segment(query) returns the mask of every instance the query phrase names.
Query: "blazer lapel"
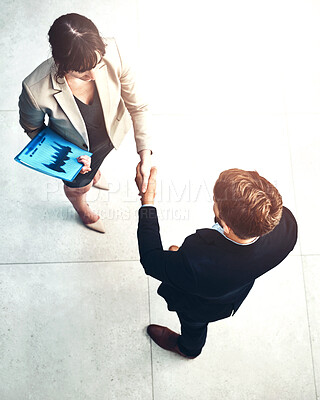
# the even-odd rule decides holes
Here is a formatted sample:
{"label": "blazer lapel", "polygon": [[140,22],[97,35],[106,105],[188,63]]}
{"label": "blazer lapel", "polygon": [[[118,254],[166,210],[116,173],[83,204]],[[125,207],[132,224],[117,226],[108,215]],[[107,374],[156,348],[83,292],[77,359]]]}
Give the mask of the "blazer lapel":
{"label": "blazer lapel", "polygon": [[77,106],[72,93],[65,79],[57,79],[62,81],[57,83],[55,76],[56,71],[52,71],[51,76],[53,89],[57,91],[54,95],[54,97],[74,127],[78,132],[85,140],[88,145],[88,136],[86,128],[85,123],[79,110]]}
{"label": "blazer lapel", "polygon": [[108,82],[108,74],[107,65],[104,65],[103,67],[97,70],[96,74],[96,78],[95,80],[102,108],[104,116],[105,123],[107,131],[110,134],[111,123],[110,118],[111,113],[110,112],[110,90]]}

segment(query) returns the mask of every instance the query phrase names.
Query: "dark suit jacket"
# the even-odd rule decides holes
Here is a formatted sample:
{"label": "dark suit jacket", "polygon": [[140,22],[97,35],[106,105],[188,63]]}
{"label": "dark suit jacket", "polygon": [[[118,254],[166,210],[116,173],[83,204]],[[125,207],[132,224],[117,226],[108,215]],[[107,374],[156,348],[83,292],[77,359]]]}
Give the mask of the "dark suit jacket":
{"label": "dark suit jacket", "polygon": [[261,237],[255,242],[249,245],[243,246],[233,243],[216,230],[210,229],[200,229],[186,238],[178,252],[164,251],[162,246],[156,208],[143,206],[139,211],[138,239],[140,256],[140,260],[147,274],[161,281],[158,292],[166,301],[169,309],[188,315],[192,319],[212,321],[223,318],[230,315],[232,309],[236,311],[253,286],[255,279],[276,266],[293,250],[297,239],[297,225],[294,217],[290,211],[284,207],[281,220],[277,227],[268,234]]}

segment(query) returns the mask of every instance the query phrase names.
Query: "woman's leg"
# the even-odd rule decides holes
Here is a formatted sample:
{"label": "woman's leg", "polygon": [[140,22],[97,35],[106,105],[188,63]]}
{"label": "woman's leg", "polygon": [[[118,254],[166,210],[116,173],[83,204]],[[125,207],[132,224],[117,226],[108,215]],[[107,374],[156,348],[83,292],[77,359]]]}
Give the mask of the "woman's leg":
{"label": "woman's leg", "polygon": [[72,204],[82,220],[84,224],[91,224],[99,220],[99,215],[96,214],[91,210],[86,201],[86,194],[90,189],[92,185],[92,181],[89,184],[83,187],[78,188],[74,188],[64,185],[64,189],[66,196]]}
{"label": "woman's leg", "polygon": [[99,168],[98,170],[94,177],[93,181],[93,185],[95,185],[99,180],[101,176],[101,172]]}
{"label": "woman's leg", "polygon": [[93,179],[93,186],[99,189],[108,190],[109,190],[109,186],[105,178],[102,174],[100,170],[98,170]]}

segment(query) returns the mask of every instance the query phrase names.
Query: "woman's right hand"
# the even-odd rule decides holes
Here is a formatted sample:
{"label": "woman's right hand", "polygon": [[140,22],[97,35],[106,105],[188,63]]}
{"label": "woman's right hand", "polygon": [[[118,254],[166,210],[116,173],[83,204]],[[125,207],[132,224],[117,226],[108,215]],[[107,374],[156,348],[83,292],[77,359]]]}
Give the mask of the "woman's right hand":
{"label": "woman's right hand", "polygon": [[91,167],[90,169],[91,163],[91,157],[85,155],[77,158],[78,159],[76,160],[84,165],[82,169],[80,171],[81,174],[85,174],[91,171]]}

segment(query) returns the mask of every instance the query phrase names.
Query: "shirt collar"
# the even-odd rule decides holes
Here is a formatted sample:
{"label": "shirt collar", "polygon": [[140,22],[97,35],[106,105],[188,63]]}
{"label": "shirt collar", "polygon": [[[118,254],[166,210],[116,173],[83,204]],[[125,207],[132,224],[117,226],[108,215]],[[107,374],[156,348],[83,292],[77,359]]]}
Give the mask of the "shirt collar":
{"label": "shirt collar", "polygon": [[231,239],[226,236],[223,229],[219,224],[217,221],[212,227],[212,229],[217,231],[221,234],[227,239],[232,242],[238,245],[245,246],[250,245],[256,242],[259,238],[260,237],[255,238],[252,242],[246,243],[239,243]]}

